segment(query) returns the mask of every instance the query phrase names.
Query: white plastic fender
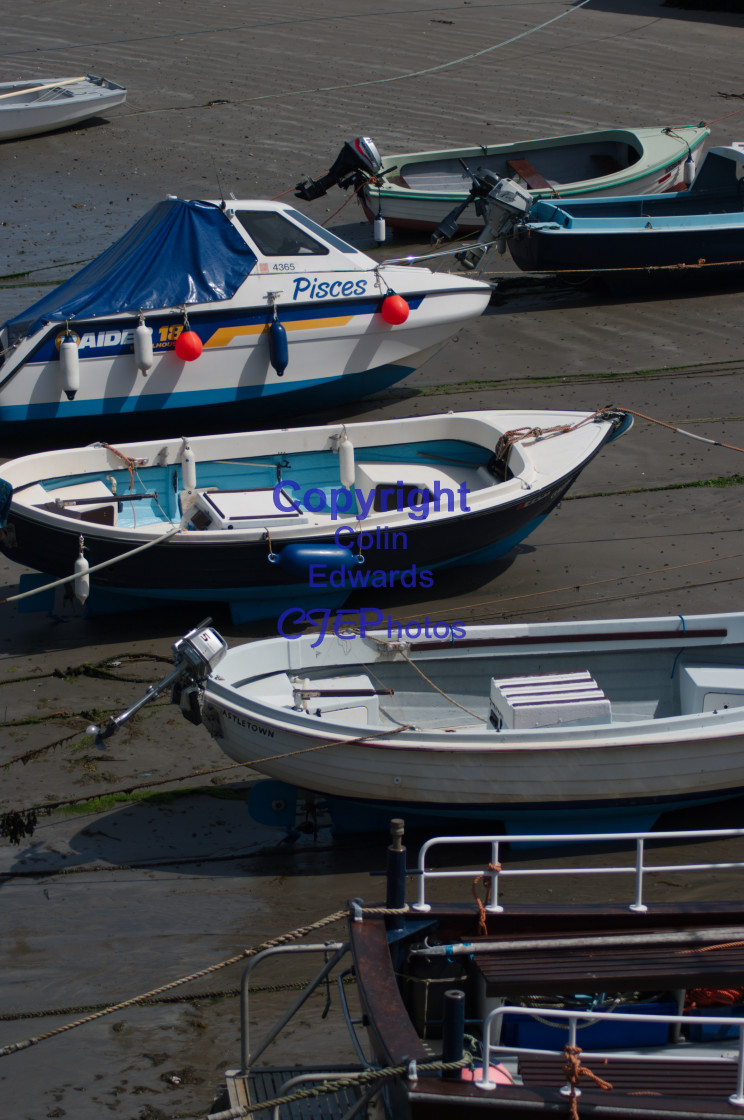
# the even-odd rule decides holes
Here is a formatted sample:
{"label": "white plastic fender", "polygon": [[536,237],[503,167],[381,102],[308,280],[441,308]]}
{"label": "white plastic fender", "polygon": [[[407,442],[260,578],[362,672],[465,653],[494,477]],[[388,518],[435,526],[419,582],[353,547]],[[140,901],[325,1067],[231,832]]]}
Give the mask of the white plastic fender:
{"label": "white plastic fender", "polygon": [[355,460],[354,447],[352,441],[345,435],[339,443],[338,451],[339,455],[340,479],[343,487],[350,489],[354,486],[355,478]]}
{"label": "white plastic fender", "polygon": [[683,167],[683,182],[689,187],[692,183],[695,176],[695,159],[692,153],[690,152],[685,161]]}
{"label": "white plastic fender", "polygon": [[374,233],[374,238],[377,243],[380,244],[384,243],[386,239],[386,221],[380,211],[374,221],[373,225]]}
{"label": "white plastic fender", "polygon": [[73,583],[74,593],[76,598],[81,604],[85,604],[89,595],[90,589],[89,564],[85,556],[81,554],[75,561],[74,566],[74,572],[76,577]]}
{"label": "white plastic fender", "polygon": [[140,322],[134,332],[134,355],[137,367],[143,374],[147,374],[151,368],[154,360],[153,356],[152,335],[151,329],[143,322]]}
{"label": "white plastic fender", "polygon": [[180,457],[182,473],[182,488],[186,490],[194,490],[197,484],[195,456],[187,440],[184,439]]}
{"label": "white plastic fender", "polygon": [[63,390],[69,401],[74,399],[80,387],[80,376],[78,343],[72,335],[68,334],[61,343],[59,349],[60,371]]}

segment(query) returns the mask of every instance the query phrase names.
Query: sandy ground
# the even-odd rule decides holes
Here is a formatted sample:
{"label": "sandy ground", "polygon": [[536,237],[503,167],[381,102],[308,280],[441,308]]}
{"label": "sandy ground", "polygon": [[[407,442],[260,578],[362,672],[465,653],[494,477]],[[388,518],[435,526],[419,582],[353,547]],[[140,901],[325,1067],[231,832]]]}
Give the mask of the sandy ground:
{"label": "sandy ground", "polygon": [[[325,170],[344,140],[364,132],[384,151],[433,148],[610,126],[710,122],[712,143],[743,137],[741,67],[735,44],[744,16],[665,7],[657,0],[595,0],[581,7],[560,0],[424,3],[257,2],[122,4],[44,0],[15,9],[0,51],[5,79],[94,72],[126,84],[129,101],[103,122],[0,146],[2,267],[0,321],[21,310],[112,242],[167,192],[187,197],[274,196]],[[52,1031],[75,1015],[24,1016],[128,998],[232,956],[246,946],[334,911],[349,895],[377,893],[366,872],[382,865],[382,853],[335,847],[327,829],[287,850],[273,831],[250,823],[243,797],[250,774],[234,770],[206,734],[164,706],[155,707],[100,754],[84,732],[91,719],[126,706],[165,671],[171,643],[204,615],[190,606],[99,620],[25,613],[5,606],[0,627],[0,710],[3,812],[123,789],[194,791],[165,801],[144,800],[41,818],[33,837],[0,847],[1,902],[0,1046]],[[389,595],[377,605],[398,615],[465,619],[611,617],[742,608],[742,456],[642,420],[594,462],[562,505],[501,568],[443,575],[427,599]],[[740,291],[622,300],[556,289],[505,291],[479,322],[461,331],[394,394],[346,409],[342,418],[403,416],[477,407],[597,407],[613,403],[738,448],[744,447]],[[228,998],[129,1009],[0,1059],[0,1110],[6,1120],[55,1118],[144,1120],[204,1114],[223,1071],[238,1058],[237,1000]],[[281,1059],[325,1059],[341,1038],[324,1022],[318,1054],[320,996],[277,1051]],[[357,205],[338,192],[303,208],[366,250],[374,245]],[[235,966],[184,989],[193,992],[235,990]],[[231,643],[272,631],[270,626],[238,629],[219,611],[214,620]],[[256,983],[276,984],[310,974],[306,964],[277,967]],[[286,993],[265,993],[257,1006],[262,1022],[286,1003]],[[733,802],[700,822],[737,824],[741,807]],[[1,560],[0,596],[13,593],[20,571]],[[0,457],[36,449],[2,439]],[[379,252],[397,256],[411,247],[401,238]],[[515,276],[507,258],[496,269]]]}

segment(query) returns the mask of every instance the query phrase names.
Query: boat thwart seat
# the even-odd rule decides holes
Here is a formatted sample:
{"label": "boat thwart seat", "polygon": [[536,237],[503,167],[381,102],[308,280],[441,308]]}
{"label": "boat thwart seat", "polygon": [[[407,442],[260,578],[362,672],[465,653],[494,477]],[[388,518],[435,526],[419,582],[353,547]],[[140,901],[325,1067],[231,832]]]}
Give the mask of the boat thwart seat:
{"label": "boat thwart seat", "polygon": [[506,161],[507,166],[513,174],[518,175],[526,184],[531,189],[545,189],[552,190],[552,185],[540,172],[536,170],[528,160],[524,159],[513,159]]}

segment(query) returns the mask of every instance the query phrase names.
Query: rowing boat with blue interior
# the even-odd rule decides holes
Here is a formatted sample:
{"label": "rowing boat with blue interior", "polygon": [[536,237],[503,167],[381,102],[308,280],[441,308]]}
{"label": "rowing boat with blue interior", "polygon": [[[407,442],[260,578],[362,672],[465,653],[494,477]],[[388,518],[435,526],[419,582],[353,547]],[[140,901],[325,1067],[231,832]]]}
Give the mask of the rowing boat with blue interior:
{"label": "rowing boat with blue interior", "polygon": [[5,463],[0,470],[0,547],[8,558],[46,575],[24,578],[24,586],[50,583],[87,564],[91,577],[76,589],[90,614],[165,601],[229,602],[234,620],[281,615],[288,607],[340,606],[355,589],[375,597],[381,588],[431,588],[437,570],[464,564],[485,564],[505,555],[538,526],[603,446],[630,426],[629,414],[610,410],[593,413],[507,410],[443,414],[425,417],[112,445],[107,443],[28,456]]}

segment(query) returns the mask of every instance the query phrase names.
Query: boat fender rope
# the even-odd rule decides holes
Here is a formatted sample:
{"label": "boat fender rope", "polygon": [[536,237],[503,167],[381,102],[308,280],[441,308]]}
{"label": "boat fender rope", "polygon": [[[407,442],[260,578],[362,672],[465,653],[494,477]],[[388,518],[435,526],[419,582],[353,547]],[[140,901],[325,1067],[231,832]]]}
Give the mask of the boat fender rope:
{"label": "boat fender rope", "polygon": [[[488,936],[486,918],[486,908],[489,904],[491,900],[491,877],[484,872],[474,879],[472,883],[472,893],[478,908],[478,923],[477,936]],[[488,863],[488,870],[493,873],[499,873],[502,869],[501,863]],[[481,900],[477,890],[478,884],[484,882],[484,901]]]}
{"label": "boat fender rope", "polygon": [[598,1088],[608,1091],[612,1090],[612,1084],[599,1077],[586,1067],[581,1065],[579,1056],[582,1048],[566,1045],[564,1049],[564,1073],[570,1085],[570,1105],[569,1114],[570,1120],[579,1120],[577,1104],[577,1091],[579,1078],[583,1076],[589,1078]]}
{"label": "boat fender rope", "polygon": [[266,538],[268,545],[268,550],[267,559],[269,563],[278,563],[278,557],[273,548],[270,531],[268,527],[265,527]]}

